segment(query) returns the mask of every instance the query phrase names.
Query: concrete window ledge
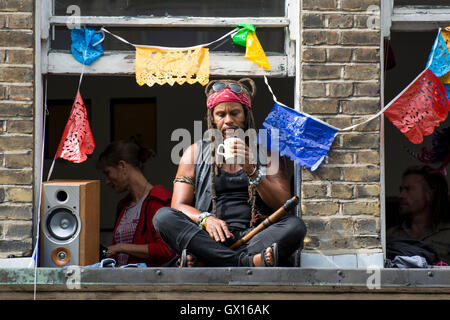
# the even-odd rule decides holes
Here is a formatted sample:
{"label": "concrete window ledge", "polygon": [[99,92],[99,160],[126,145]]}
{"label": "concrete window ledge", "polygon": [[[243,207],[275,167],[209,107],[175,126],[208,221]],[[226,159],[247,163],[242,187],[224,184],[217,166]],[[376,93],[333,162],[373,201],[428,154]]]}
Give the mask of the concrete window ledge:
{"label": "concrete window ledge", "polygon": [[66,269],[50,268],[38,268],[36,274],[34,268],[10,268],[0,269],[0,300],[13,299],[62,299],[163,299],[226,300],[233,294],[233,299],[284,299],[352,299],[450,299],[450,268],[412,269],[347,269],[323,268],[183,268],[101,269],[71,267]]}

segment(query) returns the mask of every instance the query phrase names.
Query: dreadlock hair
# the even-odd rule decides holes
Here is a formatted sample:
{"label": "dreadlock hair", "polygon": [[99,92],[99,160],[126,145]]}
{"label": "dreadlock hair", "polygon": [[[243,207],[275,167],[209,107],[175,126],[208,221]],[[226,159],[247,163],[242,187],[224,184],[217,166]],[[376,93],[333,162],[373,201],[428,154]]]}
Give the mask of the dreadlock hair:
{"label": "dreadlock hair", "polygon": [[447,204],[448,206],[448,185],[446,179],[443,174],[434,170],[430,166],[424,165],[426,166],[414,166],[409,168],[403,173],[403,177],[409,175],[414,174],[422,176],[425,182],[424,184],[424,188],[426,191],[431,190],[434,194],[432,206],[432,214],[433,226],[435,227],[442,221],[448,221],[449,218]]}
{"label": "dreadlock hair", "polygon": [[[215,141],[215,135],[210,135],[211,164],[210,177],[210,191],[212,199],[212,213],[216,215],[217,207],[217,197],[215,187],[215,178],[218,174],[217,158],[215,152],[216,148],[214,147]],[[237,81],[233,80],[214,80],[209,82],[205,89],[205,93],[207,97],[213,93],[212,86],[214,82],[237,83],[241,85],[244,91],[251,99],[253,102],[256,92],[256,86],[253,80],[249,78],[244,78]],[[254,117],[252,109],[245,105],[242,105],[244,110],[245,119],[244,130],[252,129],[256,129]],[[256,187],[249,184],[249,202],[251,205],[251,212],[252,220],[253,222],[256,212]],[[214,108],[207,110],[206,120],[208,130],[212,129],[216,129],[216,125],[213,120],[213,116]],[[247,81],[250,87],[243,84]]]}

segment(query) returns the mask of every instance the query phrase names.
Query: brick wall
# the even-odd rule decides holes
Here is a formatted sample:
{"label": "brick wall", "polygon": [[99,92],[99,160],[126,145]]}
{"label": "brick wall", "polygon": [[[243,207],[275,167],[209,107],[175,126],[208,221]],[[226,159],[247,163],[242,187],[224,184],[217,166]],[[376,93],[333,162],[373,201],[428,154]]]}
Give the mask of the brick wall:
{"label": "brick wall", "polygon": [[[379,6],[379,0],[303,0],[301,13],[302,43],[301,74],[302,110],[340,128],[344,128],[362,121],[362,119],[379,111],[380,107],[380,36],[379,29],[369,28],[367,22],[376,13],[368,9],[370,5]],[[312,173],[308,170],[302,171],[302,215],[308,227],[308,235],[311,241],[305,245],[305,252],[329,254],[360,253],[381,252],[380,227],[380,122],[378,117],[373,121],[347,132],[339,132],[326,159],[318,170]]]}
{"label": "brick wall", "polygon": [[5,258],[12,255],[17,256],[29,256],[32,251],[32,215],[33,193],[33,132],[34,128],[33,113],[34,81],[34,36],[33,32],[34,22],[33,12],[34,8],[34,0],[0,0],[0,258]]}

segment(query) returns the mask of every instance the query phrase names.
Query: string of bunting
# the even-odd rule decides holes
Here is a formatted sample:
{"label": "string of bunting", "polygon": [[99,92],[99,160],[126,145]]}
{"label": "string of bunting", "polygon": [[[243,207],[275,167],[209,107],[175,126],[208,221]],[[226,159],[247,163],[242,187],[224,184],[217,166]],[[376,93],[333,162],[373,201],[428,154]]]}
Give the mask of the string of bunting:
{"label": "string of bunting", "polygon": [[[274,106],[262,125],[262,129],[279,129],[279,142],[276,150],[282,155],[288,156],[293,161],[313,171],[317,169],[324,159],[337,133],[351,130],[373,120],[383,114],[414,144],[423,143],[423,137],[432,134],[437,126],[446,119],[450,108],[450,27],[444,30],[439,29],[435,42],[429,57],[426,69],[422,72],[401,92],[381,110],[376,114],[357,124],[341,129],[336,128],[312,116],[299,112],[280,103],[277,99],[264,76],[265,82],[273,96]],[[269,138],[260,142],[270,149]],[[446,161],[445,165],[450,162],[450,155]]]}
{"label": "string of bunting", "polygon": [[[279,102],[276,98],[265,77],[265,82],[274,99],[274,106],[263,124],[263,129],[278,129],[280,133],[280,142],[278,146],[280,153],[289,157],[296,162],[312,170],[316,170],[325,157],[337,133],[351,130],[369,122],[383,114],[413,143],[417,144],[422,142],[424,136],[430,135],[439,124],[446,119],[450,106],[448,95],[450,91],[450,54],[449,47],[450,31],[447,27],[444,31],[439,29],[426,69],[421,73],[398,95],[380,111],[361,122],[342,129],[336,128],[315,117],[294,110]],[[136,48],[136,80],[139,85],[144,85],[186,83],[192,84],[196,82],[205,85],[209,80],[209,52],[207,47],[230,36],[235,44],[247,47],[245,58],[257,64],[261,69],[270,69],[270,65],[255,32],[254,26],[247,24],[242,24],[214,41],[189,47],[166,47],[134,44],[102,27],[100,31],[103,35],[107,33],[119,40]],[[92,45],[94,49],[101,41],[97,39]],[[97,59],[101,50],[96,50]],[[266,146],[271,149],[270,143]]]}

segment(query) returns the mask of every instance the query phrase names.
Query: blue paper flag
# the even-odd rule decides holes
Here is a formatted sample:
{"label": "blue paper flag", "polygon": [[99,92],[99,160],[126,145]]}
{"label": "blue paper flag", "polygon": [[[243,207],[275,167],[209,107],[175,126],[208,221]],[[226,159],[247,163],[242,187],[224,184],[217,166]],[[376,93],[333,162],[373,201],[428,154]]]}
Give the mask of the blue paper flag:
{"label": "blue paper flag", "polygon": [[436,76],[440,77],[450,72],[450,52],[442,35],[441,32],[438,32],[433,48],[429,56],[427,65],[430,69]]}
{"label": "blue paper flag", "polygon": [[76,60],[83,64],[88,65],[92,64],[96,60],[103,54],[103,50],[101,44],[104,39],[104,32],[97,32],[96,30],[88,28],[76,28],[72,30],[71,35],[72,42],[71,46],[71,50],[72,54]]}
{"label": "blue paper flag", "polygon": [[[338,131],[338,129],[308,115],[301,113],[282,105],[276,103],[266,118],[262,125],[262,129],[266,129],[268,135],[267,139],[259,139],[259,143],[271,150],[275,148],[282,156],[286,156],[297,163],[313,171],[317,169],[325,158]],[[271,130],[278,129],[279,140],[277,144],[273,145]]]}

